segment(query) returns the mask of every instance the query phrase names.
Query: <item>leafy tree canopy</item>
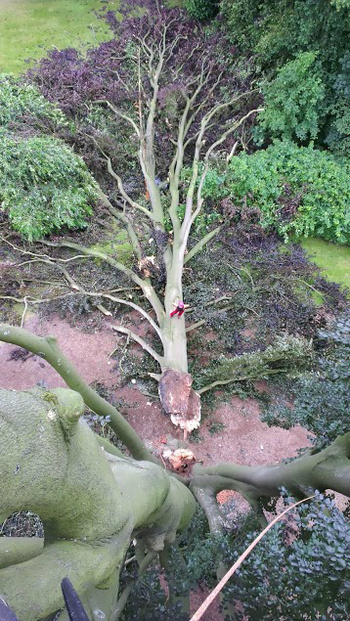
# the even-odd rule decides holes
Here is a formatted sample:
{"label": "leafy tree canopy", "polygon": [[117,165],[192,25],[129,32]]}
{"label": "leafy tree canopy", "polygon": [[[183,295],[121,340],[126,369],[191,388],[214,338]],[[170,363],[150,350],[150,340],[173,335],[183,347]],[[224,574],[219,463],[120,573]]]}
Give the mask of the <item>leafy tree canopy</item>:
{"label": "leafy tree canopy", "polygon": [[219,0],[185,0],[185,6],[189,14],[193,17],[197,19],[202,20],[213,18],[218,12],[219,8]]}
{"label": "leafy tree canopy", "polygon": [[[295,59],[300,59],[299,55],[307,52],[316,55],[317,63],[309,76],[310,93],[312,101],[319,88],[323,87],[322,98],[318,94],[319,132],[318,140],[320,144],[330,144],[335,151],[345,150],[342,144],[348,134],[348,128],[344,128],[341,123],[344,108],[348,103],[349,93],[337,92],[337,85],[340,74],[344,75],[342,67],[346,56],[350,30],[349,23],[349,4],[347,0],[341,2],[325,0],[314,2],[314,0],[284,0],[280,2],[253,0],[222,0],[221,9],[224,23],[232,42],[249,55],[253,53],[256,65],[270,80],[274,78],[278,69]],[[280,96],[287,101],[290,84],[288,80],[284,83],[279,79],[279,86],[282,90]],[[301,93],[302,101],[305,94]]]}
{"label": "leafy tree canopy", "polygon": [[288,139],[304,143],[317,138],[320,130],[320,121],[325,93],[325,87],[322,80],[320,69],[316,62],[316,55],[310,51],[298,54],[295,60],[289,61],[278,70],[276,78],[263,86],[264,102],[265,109],[259,115],[259,124],[256,138],[262,137]]}

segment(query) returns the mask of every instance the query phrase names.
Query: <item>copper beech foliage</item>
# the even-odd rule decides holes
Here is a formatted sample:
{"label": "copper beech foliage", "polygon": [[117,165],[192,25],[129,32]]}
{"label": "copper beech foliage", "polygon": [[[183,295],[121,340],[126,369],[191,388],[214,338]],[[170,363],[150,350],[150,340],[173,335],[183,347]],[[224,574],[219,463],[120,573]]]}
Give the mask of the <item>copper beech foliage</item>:
{"label": "copper beech foliage", "polygon": [[[73,135],[68,136],[80,154],[85,154],[90,166],[98,168],[99,151],[92,158],[90,150],[96,148],[91,138],[95,139],[113,161],[118,160],[119,171],[121,164],[122,138],[129,138],[127,153],[123,152],[127,171],[131,162],[130,153],[137,150],[136,134],[123,115],[130,116],[138,127],[142,119],[145,126],[153,91],[151,64],[156,68],[160,53],[165,49],[165,59],[160,76],[155,123],[155,150],[159,174],[166,173],[177,136],[179,119],[188,99],[194,96],[200,85],[200,94],[192,105],[193,119],[187,135],[187,148],[193,144],[203,116],[218,103],[231,100],[233,94],[242,94],[236,105],[236,119],[259,105],[259,95],[252,91],[251,69],[247,60],[243,71],[236,68],[238,57],[236,50],[219,30],[209,31],[178,8],[169,9],[151,0],[143,0],[141,14],[133,15],[133,2],[123,2],[120,11],[124,18],[120,21],[114,12],[106,10],[101,16],[110,26],[114,35],[112,39],[90,50],[84,58],[76,49],[54,50],[28,74],[48,100],[56,103],[75,124]],[[225,122],[236,120],[231,106],[222,109],[206,132],[206,141],[210,144],[225,127]],[[225,146],[229,151],[235,139],[233,134],[226,139]],[[103,109],[103,120],[100,106],[95,103],[99,102],[107,102]],[[252,121],[254,115],[245,122],[247,127]],[[107,105],[111,114],[107,121]]]}

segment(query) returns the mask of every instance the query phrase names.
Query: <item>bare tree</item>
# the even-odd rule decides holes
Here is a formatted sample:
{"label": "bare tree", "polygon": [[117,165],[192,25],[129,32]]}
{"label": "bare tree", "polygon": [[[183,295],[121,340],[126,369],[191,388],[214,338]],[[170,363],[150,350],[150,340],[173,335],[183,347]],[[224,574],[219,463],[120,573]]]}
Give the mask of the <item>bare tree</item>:
{"label": "bare tree", "polygon": [[[184,271],[191,262],[223,229],[230,219],[219,212],[202,234],[198,232],[199,223],[209,221],[212,215],[205,199],[210,167],[214,157],[223,170],[238,148],[245,148],[247,129],[259,108],[259,96],[253,87],[249,72],[238,67],[234,50],[219,32],[209,33],[177,9],[167,10],[155,2],[146,2],[143,16],[117,21],[113,12],[105,15],[116,31],[116,37],[92,50],[83,58],[74,50],[54,51],[49,57],[41,61],[33,76],[45,96],[58,104],[73,122],[74,129],[70,134],[65,125],[63,132],[91,167],[100,185],[99,193],[105,215],[127,231],[135,265],[130,265],[117,255],[90,246],[88,235],[84,246],[63,236],[56,241],[40,240],[44,245],[66,250],[63,259],[61,250],[41,251],[19,249],[25,258],[17,266],[41,263],[62,276],[66,289],[50,298],[78,295],[93,299],[102,313],[113,314],[102,303],[134,310],[147,322],[152,334],[145,337],[121,323],[114,323],[113,328],[139,344],[158,363],[159,371],[151,376],[159,381],[159,394],[164,409],[187,434],[200,424],[200,393],[233,381],[252,380],[287,370],[308,356],[311,348],[301,340],[288,337],[263,351],[226,360],[208,378],[208,383],[196,392],[192,386],[193,379],[188,372],[188,333],[205,324],[205,318],[188,324],[183,287]],[[94,284],[82,279],[70,267],[88,257],[106,264],[130,284],[100,291]],[[30,296],[29,291],[24,300],[26,310],[28,304],[38,304],[43,300]],[[138,289],[136,301],[130,292],[130,286]],[[220,297],[209,302],[214,305],[224,299]]]}
{"label": "bare tree", "polygon": [[[258,97],[247,78],[243,77],[235,66],[234,51],[219,33],[208,34],[177,9],[168,11],[155,2],[146,3],[146,11],[142,17],[127,19],[120,23],[108,12],[107,17],[116,31],[116,39],[90,52],[85,61],[70,52],[54,53],[40,64],[36,77],[46,95],[58,102],[68,115],[78,117],[82,133],[87,131],[109,174],[109,181],[102,181],[101,199],[111,215],[127,228],[137,265],[135,270],[101,252],[69,241],[43,242],[50,246],[68,247],[80,255],[96,257],[108,263],[141,289],[146,305],[136,304],[128,298],[106,295],[109,300],[137,311],[151,325],[158,343],[157,347],[123,325],[114,324],[114,329],[136,341],[158,364],[160,373],[153,376],[160,381],[160,397],[167,412],[171,414],[174,422],[191,431],[200,422],[200,398],[192,388],[192,379],[188,372],[187,332],[197,326],[186,326],[183,281],[184,268],[222,229],[221,223],[193,243],[191,236],[194,224],[204,210],[204,189],[212,157],[221,153],[224,161],[232,156],[240,141],[240,131],[259,110]],[[144,185],[144,192],[133,192],[129,190],[128,175],[120,150],[119,138],[128,140],[127,164],[131,165],[133,155]],[[100,112],[109,125],[108,138],[99,124],[93,121]],[[157,247],[156,255],[145,250],[149,236],[156,241]],[[164,282],[159,286],[159,271],[164,272]]]}

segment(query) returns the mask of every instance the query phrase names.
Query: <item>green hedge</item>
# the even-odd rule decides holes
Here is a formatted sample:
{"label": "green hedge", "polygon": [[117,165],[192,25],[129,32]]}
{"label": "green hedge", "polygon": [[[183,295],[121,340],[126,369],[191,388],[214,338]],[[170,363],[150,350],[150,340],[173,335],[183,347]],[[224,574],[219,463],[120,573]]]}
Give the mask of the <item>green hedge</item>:
{"label": "green hedge", "polygon": [[4,130],[0,135],[0,209],[8,214],[12,226],[25,240],[34,241],[63,227],[81,228],[87,225],[86,217],[92,214],[92,204],[97,196],[97,186],[81,158],[74,154],[71,148],[53,137],[37,136],[26,139],[18,139]]}
{"label": "green hedge", "polygon": [[67,121],[60,109],[45,99],[34,86],[20,81],[11,75],[5,74],[0,74],[0,128],[8,127],[10,123],[17,122],[25,122],[29,117],[38,121],[44,119],[56,125],[67,125]]}
{"label": "green hedge", "polygon": [[341,244],[350,243],[350,189],[348,167],[345,162],[337,159],[330,153],[317,150],[312,147],[299,147],[288,141],[273,144],[265,150],[261,150],[252,155],[243,153],[232,159],[225,176],[212,170],[204,187],[204,194],[216,201],[223,198],[229,198],[239,215],[243,209],[255,209],[260,215],[260,222],[264,228],[275,230],[287,240],[291,236],[317,236]]}
{"label": "green hedge", "polygon": [[185,0],[185,6],[190,16],[196,19],[203,20],[210,19],[214,17],[218,13],[219,7],[219,0]]}

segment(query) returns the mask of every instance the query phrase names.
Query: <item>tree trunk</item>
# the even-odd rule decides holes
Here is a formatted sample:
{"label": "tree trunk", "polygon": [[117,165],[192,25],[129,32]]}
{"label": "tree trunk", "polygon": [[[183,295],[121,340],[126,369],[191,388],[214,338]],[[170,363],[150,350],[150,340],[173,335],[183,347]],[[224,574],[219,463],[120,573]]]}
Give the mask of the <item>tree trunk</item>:
{"label": "tree trunk", "polygon": [[164,370],[171,369],[185,373],[188,372],[187,339],[185,327],[185,313],[180,318],[176,315],[170,318],[170,314],[174,309],[174,305],[179,301],[183,301],[182,281],[183,267],[183,251],[182,246],[178,243],[174,241],[172,256],[172,261],[171,266],[167,274],[167,282],[165,292],[165,314],[164,323],[162,331],[163,336],[164,356]]}
{"label": "tree trunk", "polygon": [[162,368],[162,375],[159,382],[159,394],[161,403],[165,412],[170,415],[172,422],[184,430],[185,436],[199,426],[201,410],[200,397],[192,388],[192,377],[188,372],[187,336],[185,322],[185,312],[180,318],[177,314],[171,317],[171,313],[179,301],[183,301],[182,280],[185,244],[174,239],[171,264],[167,270],[167,281],[165,293],[165,315],[162,327],[162,337],[164,356]]}
{"label": "tree trunk", "polygon": [[148,462],[138,462],[109,453],[107,442],[101,449],[97,437],[80,417],[84,410],[84,402],[79,394],[67,389],[44,391],[36,389],[22,392],[0,390],[0,485],[1,521],[15,511],[26,510],[38,514],[44,524],[45,546],[26,546],[26,540],[16,541],[17,549],[8,555],[7,537],[0,538],[0,596],[4,598],[21,621],[35,621],[52,613],[64,606],[59,582],[67,576],[82,598],[90,616],[98,594],[94,589],[100,585],[98,606],[109,620],[111,602],[108,579],[113,590],[118,590],[118,574],[131,539],[135,537],[151,551],[161,551],[166,542],[172,542],[178,529],[184,528],[191,518],[195,508],[195,501],[189,489],[158,465]]}

